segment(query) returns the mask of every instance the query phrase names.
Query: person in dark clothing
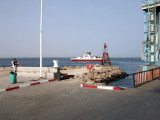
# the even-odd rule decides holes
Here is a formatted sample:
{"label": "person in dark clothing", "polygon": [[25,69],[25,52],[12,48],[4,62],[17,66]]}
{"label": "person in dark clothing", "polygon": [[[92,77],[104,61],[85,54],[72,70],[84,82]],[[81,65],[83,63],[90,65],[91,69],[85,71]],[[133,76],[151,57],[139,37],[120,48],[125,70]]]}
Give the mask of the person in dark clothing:
{"label": "person in dark clothing", "polygon": [[15,68],[15,71],[17,71],[17,68],[20,63],[16,61],[18,60],[14,59],[13,63]]}

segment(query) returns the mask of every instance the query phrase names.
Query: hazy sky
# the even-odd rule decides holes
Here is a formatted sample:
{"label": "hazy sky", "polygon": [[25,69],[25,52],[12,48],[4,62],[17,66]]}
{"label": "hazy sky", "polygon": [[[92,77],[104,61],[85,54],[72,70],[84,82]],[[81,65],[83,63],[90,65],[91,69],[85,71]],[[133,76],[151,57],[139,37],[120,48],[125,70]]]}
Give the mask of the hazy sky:
{"label": "hazy sky", "polygon": [[[109,55],[112,57],[141,57],[141,46],[144,36],[144,27],[143,23],[144,19],[143,12],[141,9],[141,0],[43,0],[43,57],[59,57],[78,56],[82,55],[87,51],[91,51],[93,55],[101,56],[102,54],[103,44],[106,43],[109,47]],[[0,57],[39,57],[40,32],[40,8],[41,0],[0,0]]]}

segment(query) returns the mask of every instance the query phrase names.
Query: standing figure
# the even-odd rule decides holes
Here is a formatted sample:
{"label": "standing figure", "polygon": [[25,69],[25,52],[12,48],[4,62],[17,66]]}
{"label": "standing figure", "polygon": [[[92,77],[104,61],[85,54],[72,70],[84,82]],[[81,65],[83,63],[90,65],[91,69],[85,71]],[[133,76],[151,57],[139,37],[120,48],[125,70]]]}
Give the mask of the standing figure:
{"label": "standing figure", "polygon": [[15,69],[16,72],[17,70],[18,65],[20,65],[19,61],[18,63],[16,59],[15,58],[13,62]]}

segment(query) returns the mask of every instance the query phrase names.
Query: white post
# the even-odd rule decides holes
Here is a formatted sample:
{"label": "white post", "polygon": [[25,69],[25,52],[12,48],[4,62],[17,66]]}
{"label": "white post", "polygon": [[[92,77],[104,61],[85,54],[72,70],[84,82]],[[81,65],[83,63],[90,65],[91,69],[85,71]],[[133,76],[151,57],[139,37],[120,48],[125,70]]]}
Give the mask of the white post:
{"label": "white post", "polygon": [[41,0],[41,10],[40,23],[40,79],[42,76],[42,12],[43,4],[43,0]]}

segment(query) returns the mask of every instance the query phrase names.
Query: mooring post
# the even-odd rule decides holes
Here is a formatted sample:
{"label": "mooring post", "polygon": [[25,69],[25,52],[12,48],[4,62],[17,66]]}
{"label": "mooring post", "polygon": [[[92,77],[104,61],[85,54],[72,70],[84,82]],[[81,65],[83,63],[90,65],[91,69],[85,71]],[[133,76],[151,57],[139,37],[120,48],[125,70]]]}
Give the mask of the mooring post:
{"label": "mooring post", "polygon": [[58,67],[57,70],[57,80],[60,81],[60,67]]}
{"label": "mooring post", "polygon": [[89,71],[89,80],[91,83],[92,72],[91,71],[93,68],[93,64],[87,64],[87,68]]}

